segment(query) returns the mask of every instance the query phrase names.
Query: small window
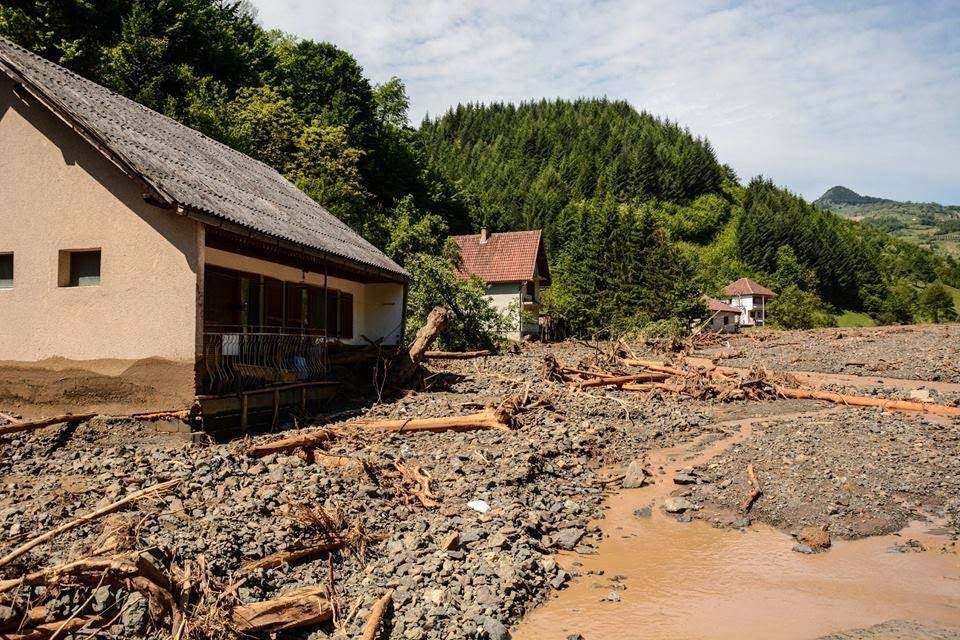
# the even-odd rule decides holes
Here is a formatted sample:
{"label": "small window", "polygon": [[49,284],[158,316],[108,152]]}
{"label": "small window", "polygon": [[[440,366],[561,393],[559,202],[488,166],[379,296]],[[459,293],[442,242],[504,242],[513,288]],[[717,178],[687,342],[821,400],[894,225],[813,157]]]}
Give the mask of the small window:
{"label": "small window", "polygon": [[101,258],[101,250],[69,250],[60,252],[59,267],[59,286],[64,287],[96,286],[100,284]]}
{"label": "small window", "polygon": [[727,315],[724,315],[723,318],[723,324],[725,325],[729,325],[730,319],[731,318]]}
{"label": "small window", "polygon": [[0,289],[8,289],[13,287],[14,269],[14,257],[12,253],[0,254]]}

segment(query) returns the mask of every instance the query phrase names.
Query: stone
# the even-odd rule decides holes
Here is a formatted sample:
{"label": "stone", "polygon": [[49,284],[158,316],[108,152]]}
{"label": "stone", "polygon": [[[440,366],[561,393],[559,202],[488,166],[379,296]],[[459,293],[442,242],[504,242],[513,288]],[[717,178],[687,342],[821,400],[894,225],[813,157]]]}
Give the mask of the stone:
{"label": "stone", "polygon": [[477,499],[478,500],[472,500],[467,503],[468,507],[480,513],[486,513],[490,510],[490,506],[486,501]]}
{"label": "stone", "polygon": [[691,510],[697,510],[698,507],[685,498],[679,497],[669,497],[664,502],[664,509],[669,513],[682,513]]}
{"label": "stone", "polygon": [[480,621],[481,625],[489,640],[509,640],[510,634],[504,625],[499,621],[489,616],[484,616]]}
{"label": "stone", "polygon": [[142,630],[145,624],[147,615],[147,600],[138,592],[133,592],[127,597],[123,606],[122,613],[120,621],[124,629],[128,634],[133,635]]}
{"label": "stone", "polygon": [[634,460],[629,465],[624,477],[622,484],[623,488],[639,488],[646,485],[646,477],[640,460]]}
{"label": "stone", "polygon": [[621,602],[621,596],[616,591],[610,591],[604,599],[609,602]]}
{"label": "stone", "polygon": [[800,553],[811,554],[815,552],[809,545],[805,544],[797,544],[792,547],[792,551]]}
{"label": "stone", "polygon": [[911,400],[922,402],[931,402],[930,390],[925,388],[921,388],[919,389],[913,389],[909,391],[909,396]]}
{"label": "stone", "polygon": [[815,550],[822,550],[831,547],[831,538],[829,533],[816,527],[804,527],[796,536],[798,543],[808,545]]}
{"label": "stone", "polygon": [[673,478],[673,483],[679,485],[687,485],[696,484],[698,480],[695,476],[685,473],[677,473]]}
{"label": "stone", "polygon": [[578,528],[568,528],[557,533],[554,539],[555,546],[565,550],[570,550],[574,549],[585,534],[585,530]]}
{"label": "stone", "polygon": [[442,551],[454,551],[458,549],[460,542],[460,533],[455,531],[444,537],[439,546]]}

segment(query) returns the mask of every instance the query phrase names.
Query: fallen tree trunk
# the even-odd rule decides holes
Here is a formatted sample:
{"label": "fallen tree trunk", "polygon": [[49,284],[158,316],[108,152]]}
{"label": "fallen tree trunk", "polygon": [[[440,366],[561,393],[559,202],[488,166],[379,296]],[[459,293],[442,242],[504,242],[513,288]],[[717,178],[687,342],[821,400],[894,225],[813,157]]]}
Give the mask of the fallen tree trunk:
{"label": "fallen tree trunk", "polygon": [[487,429],[498,430],[510,430],[508,412],[494,409],[488,409],[482,412],[468,415],[433,418],[376,420],[362,421],[354,423],[368,429],[376,429],[393,432],[405,432],[424,431],[435,432],[483,430]]}
{"label": "fallen tree trunk", "polygon": [[11,424],[0,426],[0,435],[4,435],[34,430],[58,424],[67,423],[77,423],[86,421],[98,415],[92,412],[87,414],[68,414],[39,420],[15,422]]}
{"label": "fallen tree trunk", "polygon": [[174,419],[186,420],[190,415],[190,410],[172,410],[170,411],[164,411],[132,414],[128,417],[140,420],[152,421]]}
{"label": "fallen tree trunk", "polygon": [[452,359],[456,360],[461,359],[469,359],[489,356],[493,353],[489,350],[479,350],[475,351],[456,352],[438,351],[429,351],[425,352],[425,357],[428,359]]}
{"label": "fallen tree trunk", "polygon": [[269,569],[311,558],[323,553],[343,548],[346,544],[346,540],[342,538],[336,538],[300,548],[277,552],[255,561],[250,562],[242,566],[238,572],[240,576],[258,569]]}
{"label": "fallen tree trunk", "polygon": [[236,631],[242,634],[253,634],[282,631],[319,624],[331,620],[333,615],[333,609],[325,593],[325,587],[312,586],[298,589],[270,600],[252,603],[234,607],[230,615],[232,625]]}
{"label": "fallen tree trunk", "polygon": [[390,588],[374,605],[370,615],[363,629],[361,640],[376,640],[378,630],[382,622],[384,616],[392,601],[394,590]]}
{"label": "fallen tree trunk", "polygon": [[62,637],[66,634],[73,634],[89,627],[98,627],[105,623],[105,619],[95,615],[88,616],[77,616],[63,620],[58,620],[50,622],[43,622],[15,632],[0,633],[0,637],[4,640],[48,640],[55,637]]}
{"label": "fallen tree trunk", "polygon": [[412,379],[419,369],[420,362],[424,359],[426,353],[435,341],[440,332],[447,326],[449,313],[446,308],[438,306],[431,310],[424,325],[418,332],[409,350],[401,357],[401,361],[396,368],[396,384],[400,386],[404,385]]}
{"label": "fallen tree trunk", "polygon": [[611,377],[600,377],[582,381],[569,383],[572,386],[576,388],[583,388],[603,386],[622,386],[629,383],[656,382],[661,382],[666,380],[671,377],[668,373],[643,373],[631,375]]}
{"label": "fallen tree trunk", "polygon": [[755,472],[754,464],[750,463],[747,468],[748,478],[750,483],[753,488],[752,492],[745,498],[741,505],[741,511],[746,514],[750,509],[752,505],[763,493]]}
{"label": "fallen tree trunk", "polygon": [[843,405],[869,407],[877,407],[888,410],[911,411],[953,417],[960,417],[960,407],[910,401],[894,400],[862,396],[856,396],[827,391],[784,387],[774,387],[777,393],[786,398],[823,400]]}
{"label": "fallen tree trunk", "polygon": [[302,432],[276,440],[251,446],[247,451],[248,456],[257,458],[276,453],[281,453],[301,448],[317,447],[331,441],[335,436],[329,429],[317,429],[310,431]]}
{"label": "fallen tree trunk", "polygon": [[696,373],[684,370],[671,366],[664,362],[660,361],[633,359],[623,359],[625,365],[644,368],[650,370],[669,374],[674,376],[689,377],[696,375]]}
{"label": "fallen tree trunk", "polygon": [[145,498],[161,495],[181,482],[175,479],[160,483],[134,492],[121,499],[61,525],[22,544],[8,553],[0,559],[0,567],[4,566],[37,546],[70,530],[114,512],[127,505]]}

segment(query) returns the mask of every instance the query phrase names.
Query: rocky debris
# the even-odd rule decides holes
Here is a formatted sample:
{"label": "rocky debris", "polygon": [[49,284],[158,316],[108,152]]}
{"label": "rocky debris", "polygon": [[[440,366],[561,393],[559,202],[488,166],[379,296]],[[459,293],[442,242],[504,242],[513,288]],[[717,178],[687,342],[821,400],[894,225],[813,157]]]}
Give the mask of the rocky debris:
{"label": "rocky debris", "polygon": [[668,497],[663,504],[664,508],[667,513],[676,514],[683,513],[687,511],[694,511],[698,508],[696,505],[685,498],[681,497]]}
{"label": "rocky debris", "polygon": [[807,545],[813,550],[825,550],[831,546],[831,541],[830,534],[821,528],[813,527],[803,527],[795,536],[796,540],[802,545]]}
{"label": "rocky debris", "polygon": [[642,461],[638,460],[634,460],[629,465],[623,479],[622,484],[622,488],[639,488],[645,486],[647,482],[645,473]]}

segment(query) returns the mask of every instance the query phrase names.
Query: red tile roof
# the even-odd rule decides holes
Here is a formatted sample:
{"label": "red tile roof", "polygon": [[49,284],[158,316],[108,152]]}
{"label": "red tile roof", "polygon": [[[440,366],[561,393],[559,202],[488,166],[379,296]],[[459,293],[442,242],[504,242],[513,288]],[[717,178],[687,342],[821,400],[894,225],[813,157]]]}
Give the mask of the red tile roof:
{"label": "red tile roof", "polygon": [[460,272],[461,276],[476,275],[488,283],[499,282],[520,282],[532,280],[535,269],[539,264],[539,276],[544,279],[543,284],[549,284],[550,276],[540,230],[530,231],[491,233],[485,242],[480,242],[481,234],[457,236],[452,237],[460,249],[462,262]]}
{"label": "red tile roof", "polygon": [[724,289],[724,293],[729,296],[750,295],[757,295],[771,297],[777,295],[773,291],[755,282],[748,278],[741,278],[736,281],[727,285]]}
{"label": "red tile roof", "polygon": [[740,310],[725,303],[705,295],[702,296],[710,312],[730,312],[740,314]]}

